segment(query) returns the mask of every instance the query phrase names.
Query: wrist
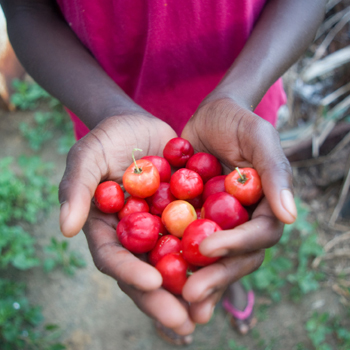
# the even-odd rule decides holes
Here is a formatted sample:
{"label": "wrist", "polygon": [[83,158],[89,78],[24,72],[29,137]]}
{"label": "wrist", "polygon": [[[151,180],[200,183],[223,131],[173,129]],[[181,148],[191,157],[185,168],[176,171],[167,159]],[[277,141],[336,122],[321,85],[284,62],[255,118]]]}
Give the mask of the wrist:
{"label": "wrist", "polygon": [[267,78],[260,75],[256,72],[248,72],[235,64],[234,64],[217,86],[206,98],[205,100],[210,101],[222,99],[228,99],[233,101],[240,106],[249,110],[253,111],[259,103],[268,89],[270,85],[266,84]]}
{"label": "wrist", "polygon": [[214,103],[234,105],[248,110],[253,111],[257,107],[253,103],[251,97],[245,94],[237,92],[232,89],[227,88],[219,86],[211,92],[202,102],[200,106],[201,107],[208,104]]}
{"label": "wrist", "polygon": [[131,117],[140,116],[151,118],[156,118],[149,113],[140,106],[133,102],[132,100],[128,101],[123,101],[122,102],[120,98],[112,103],[104,105],[103,108],[96,110],[90,115],[85,115],[81,117],[81,120],[87,125],[90,130],[97,126],[100,123],[105,120],[110,118],[117,119],[123,116]]}

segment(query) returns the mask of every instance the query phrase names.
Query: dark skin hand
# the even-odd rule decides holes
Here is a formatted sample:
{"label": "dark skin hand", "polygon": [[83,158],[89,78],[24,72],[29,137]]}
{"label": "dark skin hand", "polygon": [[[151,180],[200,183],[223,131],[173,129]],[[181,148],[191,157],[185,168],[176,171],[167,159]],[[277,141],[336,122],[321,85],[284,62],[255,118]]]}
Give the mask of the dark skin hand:
{"label": "dark skin hand", "polygon": [[272,0],[266,5],[250,38],[241,53],[216,89],[206,98],[185,127],[182,136],[189,140],[197,151],[209,152],[218,157],[225,166],[227,171],[235,166],[253,165],[261,175],[265,197],[253,213],[252,220],[236,229],[219,232],[203,242],[200,249],[207,256],[226,255],[220,262],[199,270],[190,277],[184,288],[183,297],[191,306],[160,288],[161,278],[158,271],[122,248],[116,238],[115,229],[117,222],[114,216],[100,213],[90,202],[99,181],[110,180],[121,181],[122,174],[131,163],[131,150],[136,147],[144,150],[143,155],[161,155],[165,143],[176,134],[172,129],[137,105],[112,81],[78,39],[56,10],[54,2],[49,0],[1,0],[8,23],[9,36],[18,57],[30,75],[49,92],[79,116],[92,131],[72,148],[67,159],[67,167],[60,186],[61,215],[60,222],[62,233],[68,237],[75,236],[83,227],[95,264],[100,270],[116,279],[124,292],[128,294],[142,311],[180,334],[192,333],[196,323],[204,323],[209,320],[215,305],[228,285],[258,268],[263,261],[264,249],[276,243],[282,234],[283,224],[295,221],[296,212],[291,190],[291,171],[279,143],[279,138],[273,127],[252,112],[268,88],[302,53],[311,41],[322,18],[325,0]]}

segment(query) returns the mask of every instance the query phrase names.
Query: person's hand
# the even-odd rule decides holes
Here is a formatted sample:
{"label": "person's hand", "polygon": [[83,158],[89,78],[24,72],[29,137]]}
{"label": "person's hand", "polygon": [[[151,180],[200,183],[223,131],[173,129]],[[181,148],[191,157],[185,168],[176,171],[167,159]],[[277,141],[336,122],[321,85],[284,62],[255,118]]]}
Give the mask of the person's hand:
{"label": "person's hand", "polygon": [[165,144],[176,135],[172,128],[158,119],[147,115],[138,114],[113,117],[104,120],[87,135],[75,144],[68,155],[66,169],[59,190],[59,198],[61,203],[60,224],[62,233],[68,237],[74,236],[83,228],[95,264],[99,270],[115,279],[121,288],[135,303],[143,312],[180,334],[191,334],[194,329],[194,323],[190,320],[186,305],[177,298],[161,288],[162,280],[160,273],[153,267],[140,259],[122,247],[117,239],[116,228],[118,222],[116,214],[105,214],[99,211],[91,201],[97,186],[101,181],[112,180],[121,183],[123,174],[132,161],[131,153],[134,148],[141,148],[144,152],[135,156],[157,155],[161,156]]}
{"label": "person's hand", "polygon": [[210,153],[217,157],[223,165],[226,173],[230,172],[236,167],[242,167],[253,166],[260,175],[265,196],[253,212],[251,220],[234,229],[217,232],[204,240],[200,246],[200,251],[207,256],[225,256],[219,262],[201,269],[193,274],[186,283],[183,290],[184,299],[190,302],[190,314],[193,321],[199,323],[205,323],[209,321],[214,307],[221,297],[228,285],[257,269],[263,261],[265,248],[269,248],[278,242],[283,232],[283,223],[289,224],[295,221],[297,214],[292,192],[292,174],[290,165],[281,148],[278,133],[270,124],[229,98],[210,99],[202,103],[194,115],[185,126],[181,136],[190,141],[196,152],[205,152]]}

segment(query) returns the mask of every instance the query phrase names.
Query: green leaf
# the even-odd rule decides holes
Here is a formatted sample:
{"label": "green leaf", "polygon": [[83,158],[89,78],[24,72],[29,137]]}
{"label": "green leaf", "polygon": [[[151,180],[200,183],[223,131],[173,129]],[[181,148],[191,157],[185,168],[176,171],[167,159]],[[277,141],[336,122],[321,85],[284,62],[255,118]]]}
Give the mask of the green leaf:
{"label": "green leaf", "polygon": [[53,270],[54,269],[56,265],[56,261],[55,260],[51,258],[48,258],[44,260],[44,262],[43,267],[45,272],[49,272]]}

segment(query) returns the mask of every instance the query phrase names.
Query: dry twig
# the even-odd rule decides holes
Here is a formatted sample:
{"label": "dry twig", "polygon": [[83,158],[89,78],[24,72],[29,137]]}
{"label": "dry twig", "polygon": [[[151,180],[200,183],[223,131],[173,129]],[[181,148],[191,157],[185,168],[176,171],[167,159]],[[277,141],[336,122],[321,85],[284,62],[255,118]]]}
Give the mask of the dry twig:
{"label": "dry twig", "polygon": [[318,60],[325,54],[328,47],[333,40],[334,38],[345,25],[349,22],[350,18],[350,10],[348,9],[342,17],[341,19],[327,35],[326,37],[317,49],[315,53],[313,58],[311,59],[310,64]]}
{"label": "dry twig", "polygon": [[350,187],[350,166],[348,169],[348,172],[344,182],[340,196],[337,204],[334,210],[330,219],[329,226],[332,227],[335,223],[344,204],[346,199],[346,197]]}
{"label": "dry twig", "polygon": [[[350,240],[350,231],[348,231],[334,238],[325,244],[323,248],[326,253],[330,251],[336,245],[345,241]],[[336,253],[336,255],[327,254],[323,256],[320,256],[314,259],[313,263],[312,261],[312,266],[313,268],[317,268],[322,260],[325,259],[330,259],[335,257],[339,257],[339,253],[342,257],[343,255],[343,250],[337,250],[337,251],[333,253]],[[349,254],[346,256],[350,257],[350,251],[346,250],[346,254]]]}

